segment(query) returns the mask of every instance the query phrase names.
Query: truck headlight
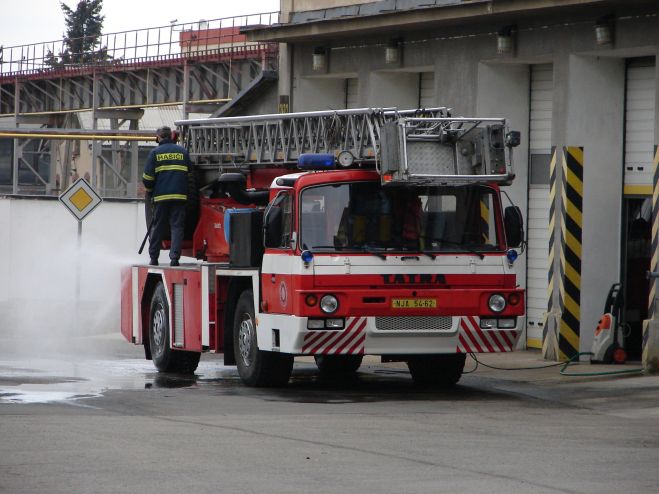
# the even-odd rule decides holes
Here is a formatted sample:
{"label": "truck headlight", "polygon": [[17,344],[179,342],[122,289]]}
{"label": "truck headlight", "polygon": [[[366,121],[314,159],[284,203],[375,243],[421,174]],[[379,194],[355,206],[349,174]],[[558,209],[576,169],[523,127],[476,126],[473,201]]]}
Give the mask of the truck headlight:
{"label": "truck headlight", "polygon": [[495,313],[499,313],[503,311],[506,307],[506,301],[502,294],[494,294],[489,297],[488,304],[489,309]]}
{"label": "truck headlight", "polygon": [[498,320],[498,328],[503,329],[512,329],[516,328],[516,322],[517,324],[516,318],[502,318]]}
{"label": "truck headlight", "polygon": [[334,296],[329,294],[324,296],[320,299],[320,303],[319,305],[322,311],[328,314],[334,313],[338,308],[339,304],[337,298]]}

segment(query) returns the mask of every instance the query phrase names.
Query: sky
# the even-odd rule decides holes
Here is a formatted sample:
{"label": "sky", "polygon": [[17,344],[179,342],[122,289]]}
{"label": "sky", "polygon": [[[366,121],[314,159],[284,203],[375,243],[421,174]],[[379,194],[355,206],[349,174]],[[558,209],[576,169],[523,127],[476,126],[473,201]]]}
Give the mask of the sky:
{"label": "sky", "polygon": [[[279,0],[103,0],[104,34],[129,30],[168,25],[176,19],[178,23],[194,22],[202,19],[209,20],[256,13],[279,11]],[[1,17],[0,45],[6,47],[50,41],[62,39],[65,29],[64,19],[59,0],[13,0]],[[65,0],[64,3],[74,9],[79,0]]]}

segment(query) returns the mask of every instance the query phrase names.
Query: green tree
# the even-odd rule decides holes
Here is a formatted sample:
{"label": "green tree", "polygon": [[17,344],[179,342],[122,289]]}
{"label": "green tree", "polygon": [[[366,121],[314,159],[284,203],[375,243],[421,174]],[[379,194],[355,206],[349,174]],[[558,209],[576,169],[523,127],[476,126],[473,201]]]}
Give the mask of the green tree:
{"label": "green tree", "polygon": [[74,10],[63,2],[59,2],[65,17],[66,32],[64,36],[64,49],[57,57],[50,51],[46,57],[46,64],[52,67],[61,67],[65,65],[95,63],[109,60],[107,47],[100,47],[104,17],[101,13],[103,5],[103,0],[80,0]]}

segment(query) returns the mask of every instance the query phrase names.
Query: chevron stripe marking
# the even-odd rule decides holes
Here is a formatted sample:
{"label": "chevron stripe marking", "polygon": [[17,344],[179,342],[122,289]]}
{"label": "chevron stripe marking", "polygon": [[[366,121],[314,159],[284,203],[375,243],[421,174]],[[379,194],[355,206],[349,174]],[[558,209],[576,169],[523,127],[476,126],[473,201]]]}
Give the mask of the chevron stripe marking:
{"label": "chevron stripe marking", "polygon": [[[484,349],[485,345],[481,339],[479,334],[472,328],[471,323],[472,323],[471,318],[464,318],[461,320],[465,323],[463,327],[467,332],[467,337],[471,340],[472,344],[476,347],[476,350],[480,353],[485,353]],[[490,353],[493,349],[489,349]]]}
{"label": "chevron stripe marking", "polygon": [[508,331],[504,330],[492,331],[481,329],[479,324],[473,316],[462,317],[460,324],[460,331],[458,335],[458,344],[456,348],[456,352],[461,353],[495,353],[512,351],[517,335],[517,330]]}
{"label": "chevron stripe marking", "polygon": [[309,354],[329,354],[352,353],[356,352],[363,353],[364,349],[365,336],[364,332],[366,327],[367,321],[365,317],[348,318],[346,329],[342,331],[322,331],[312,332],[305,334],[302,349],[302,353]]}
{"label": "chevron stripe marking", "polygon": [[[350,343],[352,341],[356,338],[361,334],[362,334],[366,326],[366,319],[361,317],[360,323],[353,325],[354,331],[348,337],[342,345],[337,349],[336,353],[343,353]],[[352,351],[348,351],[347,353],[352,353]]]}
{"label": "chevron stripe marking", "polygon": [[350,349],[347,353],[352,355],[353,354],[363,354],[364,352],[365,335],[362,334],[357,340],[356,342]]}

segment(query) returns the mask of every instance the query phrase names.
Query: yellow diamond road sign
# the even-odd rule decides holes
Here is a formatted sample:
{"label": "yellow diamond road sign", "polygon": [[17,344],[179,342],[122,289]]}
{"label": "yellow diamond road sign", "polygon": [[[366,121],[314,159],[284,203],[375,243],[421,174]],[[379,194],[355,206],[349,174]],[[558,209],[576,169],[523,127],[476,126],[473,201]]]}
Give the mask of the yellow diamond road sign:
{"label": "yellow diamond road sign", "polygon": [[102,202],[101,198],[84,178],[80,178],[70,186],[59,198],[59,199],[76,218],[80,221],[86,217],[90,213]]}

